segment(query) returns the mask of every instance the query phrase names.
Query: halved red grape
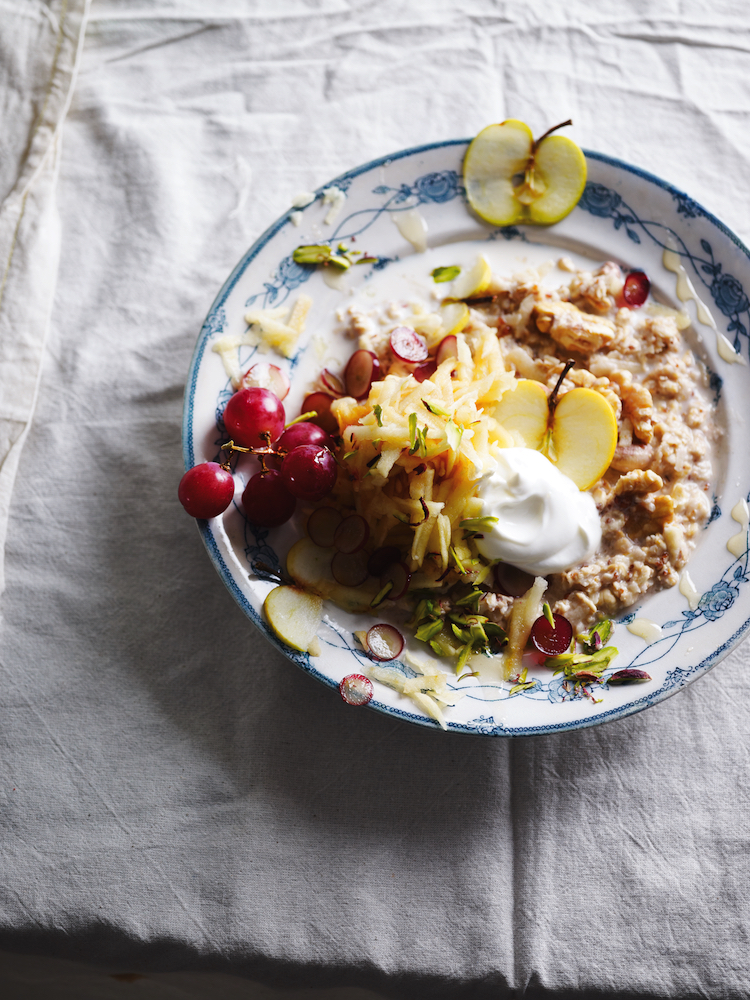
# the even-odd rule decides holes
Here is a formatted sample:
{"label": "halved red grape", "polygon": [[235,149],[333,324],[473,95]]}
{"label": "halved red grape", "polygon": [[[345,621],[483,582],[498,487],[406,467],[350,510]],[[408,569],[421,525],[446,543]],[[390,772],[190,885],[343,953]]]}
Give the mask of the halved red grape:
{"label": "halved red grape", "polygon": [[250,479],[243,493],[242,502],[247,518],[257,525],[265,527],[274,527],[286,522],[293,515],[296,505],[296,500],[284,486],[280,472],[273,470],[259,472]]}
{"label": "halved red grape", "polygon": [[309,418],[309,422],[315,423],[329,434],[336,435],[339,431],[338,422],[330,410],[334,398],[324,392],[320,391],[307,395],[302,403],[301,413],[317,412],[317,416]]}
{"label": "halved red grape", "polygon": [[359,515],[353,514],[342,520],[335,532],[333,545],[340,551],[346,553],[358,552],[365,544],[369,536],[369,527],[367,521]]}
{"label": "halved red grape", "polygon": [[276,395],[267,389],[254,387],[240,390],[231,397],[225,408],[223,418],[227,433],[234,442],[242,447],[257,448],[264,447],[277,439],[284,429],[285,413],[283,405]]}
{"label": "halved red grape", "polygon": [[457,358],[458,354],[457,339],[455,335],[447,335],[441,342],[438,347],[436,355],[436,362],[438,366],[449,358]]}
{"label": "halved red grape", "polygon": [[534,576],[507,563],[498,563],[495,567],[494,572],[495,584],[499,592],[509,597],[521,597],[530,589],[534,582]]}
{"label": "halved red grape", "polygon": [[419,366],[413,371],[413,376],[420,384],[434,375],[437,369],[437,362],[430,360]]}
{"label": "halved red grape", "polygon": [[389,600],[398,600],[407,592],[411,577],[411,572],[404,562],[394,562],[381,574],[380,581],[380,586],[382,590],[388,583],[392,583],[392,587],[388,592],[386,596]]}
{"label": "halved red grape", "polygon": [[538,651],[547,656],[557,656],[567,652],[573,639],[573,627],[567,618],[558,614],[553,614],[554,628],[543,614],[534,623],[531,630],[531,641]]}
{"label": "halved red grape", "polygon": [[359,706],[365,705],[373,698],[373,685],[369,678],[360,674],[350,674],[343,678],[339,686],[339,690],[342,698],[348,705]]}
{"label": "halved red grape", "polygon": [[325,548],[333,547],[334,542],[334,536],[337,528],[342,521],[342,514],[334,507],[321,507],[312,512],[307,523],[307,531],[310,538],[315,544]]}
{"label": "halved red grape", "polygon": [[392,660],[399,656],[404,646],[404,640],[402,635],[394,626],[384,623],[380,623],[371,627],[368,631],[366,637],[367,646],[373,658],[382,661]]}
{"label": "halved red grape", "polygon": [[392,563],[400,561],[401,557],[401,551],[395,546],[384,546],[377,549],[370,555],[367,566],[369,574],[379,577]]}
{"label": "halved red grape", "polygon": [[390,348],[399,359],[413,364],[417,364],[426,361],[429,353],[425,339],[412,328],[404,326],[399,326],[392,331],[390,337]]}
{"label": "halved red grape", "polygon": [[346,395],[346,389],[340,378],[334,374],[329,369],[325,369],[321,372],[320,379],[327,391],[331,392],[335,397],[340,397]]}
{"label": "halved red grape", "polygon": [[347,393],[357,399],[363,398],[368,395],[372,382],[379,380],[381,369],[379,361],[374,353],[361,349],[354,352],[348,362],[344,372],[344,381]]}
{"label": "halved red grape", "polygon": [[368,576],[366,554],[362,551],[354,553],[337,552],[333,557],[331,563],[331,572],[336,581],[346,587],[354,587],[359,586],[367,580]]}
{"label": "halved red grape", "polygon": [[643,305],[648,297],[650,289],[650,281],[647,275],[642,271],[631,271],[625,279],[622,295],[626,304],[632,308],[637,308]]}
{"label": "halved red grape", "polygon": [[181,479],[178,488],[178,498],[185,509],[192,517],[208,519],[218,516],[230,505],[234,495],[234,481],[231,473],[216,462],[204,462],[187,471]]}
{"label": "halved red grape", "polygon": [[303,444],[310,444],[315,445],[333,450],[334,444],[329,434],[318,425],[309,421],[300,421],[299,423],[293,424],[283,432],[276,443],[275,448],[288,452]]}
{"label": "halved red grape", "polygon": [[259,362],[246,371],[241,379],[240,388],[251,388],[255,387],[264,388],[275,394],[279,400],[283,400],[289,392],[290,386],[289,380],[285,373],[278,367],[267,362]]}
{"label": "halved red grape", "polygon": [[280,473],[283,482],[288,491],[297,498],[309,501],[321,500],[331,492],[337,477],[337,466],[335,458],[327,448],[314,445],[300,445],[291,450],[282,461]]}

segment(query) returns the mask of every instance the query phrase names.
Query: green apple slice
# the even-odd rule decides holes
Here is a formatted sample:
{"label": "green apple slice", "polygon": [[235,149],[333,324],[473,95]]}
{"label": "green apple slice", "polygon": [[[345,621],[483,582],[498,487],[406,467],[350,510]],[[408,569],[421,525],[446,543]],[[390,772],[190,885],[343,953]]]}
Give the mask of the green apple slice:
{"label": "green apple slice", "polygon": [[331,561],[336,550],[315,545],[310,539],[305,537],[299,540],[293,545],[288,554],[286,564],[288,574],[299,586],[310,592],[331,600],[341,608],[352,613],[371,611],[371,602],[378,592],[378,583],[374,578],[358,587],[347,587],[337,582],[333,577],[331,571]]}
{"label": "green apple slice", "polygon": [[586,490],[600,479],[610,465],[618,440],[617,422],[611,407],[600,393],[588,388],[578,387],[562,395],[555,407],[551,428],[548,457],[555,463],[558,469],[572,479],[581,490]]}
{"label": "green apple slice", "polygon": [[297,650],[307,652],[313,643],[322,619],[323,601],[321,597],[306,590],[295,587],[279,586],[268,593],[263,606],[268,623],[275,634],[288,645]]}
{"label": "green apple slice", "polygon": [[549,414],[547,393],[545,387],[539,382],[529,379],[519,379],[515,388],[503,394],[494,412],[494,417],[506,430],[519,433],[526,447],[538,450],[543,443],[548,426]]}
{"label": "green apple slice", "polygon": [[529,221],[539,224],[547,225],[557,222],[568,214],[578,202],[584,190],[587,174],[585,157],[581,149],[566,136],[550,135],[539,143],[534,156],[534,169],[543,189],[543,193],[533,200],[527,207]]}
{"label": "green apple slice", "polygon": [[520,221],[524,214],[524,207],[516,197],[514,179],[525,172],[533,148],[533,135],[526,123],[510,118],[501,124],[491,125],[481,131],[468,147],[464,161],[464,183],[468,202],[477,214],[486,221],[496,226],[508,226]]}

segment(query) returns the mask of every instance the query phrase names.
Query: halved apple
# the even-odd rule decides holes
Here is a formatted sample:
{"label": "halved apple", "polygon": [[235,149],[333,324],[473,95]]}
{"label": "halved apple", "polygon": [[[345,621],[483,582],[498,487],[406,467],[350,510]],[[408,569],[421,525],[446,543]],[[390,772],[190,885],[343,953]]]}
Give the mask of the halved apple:
{"label": "halved apple", "polygon": [[578,387],[560,396],[551,414],[546,389],[541,383],[527,379],[520,379],[514,390],[504,393],[493,415],[503,427],[520,435],[526,447],[540,450],[583,491],[599,480],[611,463],[617,442],[618,433],[615,416],[610,406],[601,394],[591,389]]}
{"label": "halved apple", "polygon": [[469,146],[464,161],[464,182],[469,204],[480,217],[494,225],[507,226],[523,222],[548,225],[558,221],[570,212],[579,200],[585,185],[587,172],[585,156],[579,147],[568,137],[547,133],[536,143],[527,124],[511,118],[501,124],[490,125],[479,133]]}

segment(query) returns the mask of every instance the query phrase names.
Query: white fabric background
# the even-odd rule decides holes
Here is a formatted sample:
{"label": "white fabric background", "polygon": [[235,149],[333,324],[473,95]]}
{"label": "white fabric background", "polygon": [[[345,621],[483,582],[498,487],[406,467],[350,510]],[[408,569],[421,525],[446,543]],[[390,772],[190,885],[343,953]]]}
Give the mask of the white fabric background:
{"label": "white fabric background", "polygon": [[[182,471],[179,433],[184,377],[201,322],[219,286],[244,251],[301,189],[315,188],[349,167],[405,146],[473,134],[490,122],[519,116],[537,132],[571,116],[579,144],[631,161],[683,188],[750,242],[750,11],[744,3],[655,2],[368,2],[336,0],[104,0],[90,10],[76,88],[62,130],[59,169],[46,233],[60,241],[59,272],[30,252],[18,281],[42,274],[55,293],[34,418],[15,479],[7,536],[0,676],[0,947],[145,973],[220,972],[287,988],[356,986],[394,997],[608,996],[737,997],[750,995],[749,796],[750,657],[745,646],[679,696],[637,717],[588,731],[509,743],[428,732],[346,706],[265,643],[225,592],[174,492]],[[0,176],[5,211],[23,164],[51,61],[60,2],[0,3],[0,32],[6,39],[0,107],[8,140]],[[14,283],[15,300],[36,316],[41,306]],[[0,401],[17,386],[0,367]],[[13,341],[0,313],[0,351]]]}

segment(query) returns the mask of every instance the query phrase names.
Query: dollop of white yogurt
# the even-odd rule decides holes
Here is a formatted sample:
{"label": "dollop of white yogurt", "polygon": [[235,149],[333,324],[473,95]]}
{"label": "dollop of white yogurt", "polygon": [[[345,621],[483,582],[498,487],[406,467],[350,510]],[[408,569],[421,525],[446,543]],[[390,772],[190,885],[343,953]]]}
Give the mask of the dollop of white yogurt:
{"label": "dollop of white yogurt", "polygon": [[506,448],[499,453],[496,469],[480,481],[478,495],[483,503],[483,516],[495,516],[499,521],[482,530],[483,537],[475,540],[479,552],[488,559],[504,561],[535,576],[543,576],[563,571],[588,559],[595,553],[601,542],[601,526],[596,506],[592,497],[578,488],[574,482],[538,451],[526,448]]}

